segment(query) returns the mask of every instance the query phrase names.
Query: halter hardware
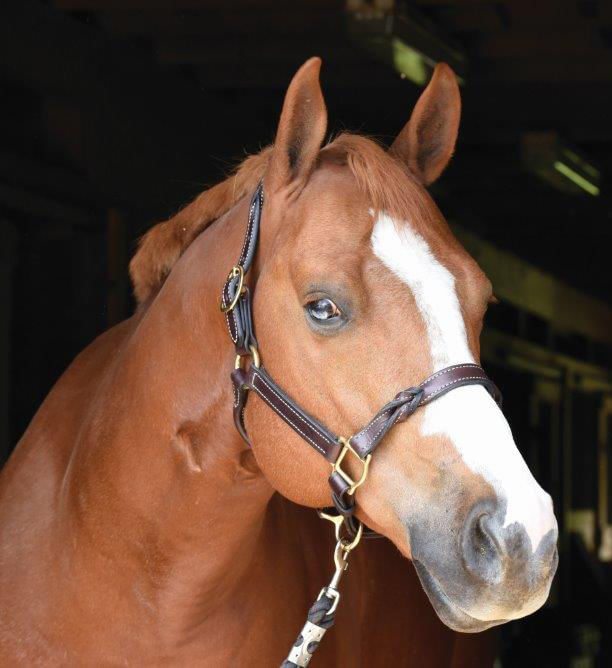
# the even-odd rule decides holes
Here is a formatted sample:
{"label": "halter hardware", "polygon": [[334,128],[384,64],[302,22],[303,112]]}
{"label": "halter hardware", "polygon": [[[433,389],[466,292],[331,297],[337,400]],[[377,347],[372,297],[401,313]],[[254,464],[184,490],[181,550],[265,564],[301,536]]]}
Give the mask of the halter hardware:
{"label": "halter hardware", "polygon": [[224,313],[232,312],[244,292],[244,279],[245,273],[242,265],[238,264],[232,268],[228,276],[227,281],[230,282],[237,278],[238,278],[238,284],[233,297],[228,305],[224,305],[223,299],[220,304],[220,311]]}
{"label": "halter hardware", "polygon": [[[332,473],[338,473],[346,482],[350,486],[346,493],[350,495],[354,494],[357,488],[365,482],[369,471],[369,466],[372,456],[371,452],[364,459],[354,450],[350,443],[351,438],[339,437],[338,441],[342,446],[340,453],[335,461],[331,463]],[[360,478],[355,482],[348,473],[341,468],[341,465],[348,451],[361,463],[362,469]]]}
{"label": "halter hardware", "polygon": [[242,360],[247,357],[252,357],[252,363],[256,368],[260,368],[260,358],[258,350],[255,345],[251,344],[249,347],[249,354],[236,354],[234,369],[237,370],[242,368]]}
{"label": "halter hardware", "polygon": [[343,574],[348,568],[348,557],[350,550],[343,545],[342,541],[338,541],[334,551],[334,558],[335,572],[329,584],[322,588],[317,598],[317,602],[324,596],[332,599],[333,603],[327,614],[329,616],[333,615],[338,605],[340,598],[340,593],[338,590],[338,584]]}
{"label": "halter hardware", "polygon": [[345,525],[343,516],[338,514],[333,514],[320,509],[318,509],[317,512],[320,518],[330,521],[334,524],[335,533],[335,537],[338,545],[341,545],[343,550],[347,553],[353,550],[359,543],[363,534],[363,524],[357,520],[358,528],[354,536],[346,537],[342,535],[342,529]]}
{"label": "halter hardware", "polygon": [[342,524],[342,517],[331,515],[318,510],[320,517],[334,522],[337,541],[334,551],[334,561],[335,571],[328,585],[322,588],[308,614],[307,620],[281,668],[307,667],[314,652],[327,631],[333,624],[335,620],[335,613],[341,598],[341,594],[338,588],[339,583],[344,573],[349,568],[348,560],[350,552],[356,547],[362,536],[363,525],[359,522],[359,529],[355,538],[351,541],[340,536]]}

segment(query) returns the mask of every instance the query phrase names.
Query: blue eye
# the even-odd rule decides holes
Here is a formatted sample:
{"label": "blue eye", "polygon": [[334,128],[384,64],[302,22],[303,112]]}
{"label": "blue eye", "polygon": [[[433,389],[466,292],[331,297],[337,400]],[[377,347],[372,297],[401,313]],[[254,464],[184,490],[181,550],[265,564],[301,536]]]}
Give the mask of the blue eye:
{"label": "blue eye", "polygon": [[322,323],[334,321],[341,316],[341,312],[334,302],[330,299],[326,298],[322,298],[308,303],[306,307],[310,316],[315,320]]}

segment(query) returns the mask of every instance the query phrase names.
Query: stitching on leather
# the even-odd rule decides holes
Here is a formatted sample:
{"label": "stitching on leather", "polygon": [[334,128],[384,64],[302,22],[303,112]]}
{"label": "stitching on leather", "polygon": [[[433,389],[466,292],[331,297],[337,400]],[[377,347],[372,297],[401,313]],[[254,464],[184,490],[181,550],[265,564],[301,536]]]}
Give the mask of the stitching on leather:
{"label": "stitching on leather", "polygon": [[[252,231],[254,224],[254,218],[253,214],[256,205],[259,199],[260,205],[260,210],[263,206],[263,192],[260,190],[258,197],[254,199],[250,209],[247,228],[247,232],[244,239],[239,261],[242,264],[246,259],[250,250],[251,243],[253,240],[252,235]],[[246,250],[246,256],[245,253],[245,248]]]}
{"label": "stitching on leather", "polygon": [[[327,438],[311,425],[284,400],[270,385],[262,376],[255,375],[253,385],[254,389],[263,397],[264,396],[261,390],[256,387],[255,380],[260,379],[269,390],[305,425],[312,428],[316,433],[329,442]],[[285,419],[307,440],[317,449],[323,454],[325,454],[324,450],[315,442],[306,435],[277,408],[273,404],[269,404],[279,415]]]}
{"label": "stitching on leather", "polygon": [[250,242],[251,238],[251,233],[253,221],[253,214],[257,200],[258,199],[254,199],[252,203],[250,208],[248,220],[247,229],[243,243],[242,249],[239,258],[239,262],[241,265],[245,258],[244,252],[247,247],[247,242]]}
{"label": "stitching on leather", "polygon": [[232,311],[232,320],[235,333],[236,334],[232,336],[234,343],[238,343],[238,326],[235,314]]}
{"label": "stitching on leather", "polygon": [[230,322],[229,317],[229,312],[226,312],[225,315],[227,325],[230,336],[235,345],[237,342],[238,334],[238,330],[236,320],[235,322],[235,317],[232,312],[232,316],[234,320],[234,328],[236,332],[236,335],[234,336]]}
{"label": "stitching on leather", "polygon": [[[356,438],[364,434],[374,426],[378,422],[384,419],[385,421],[391,418],[393,414],[393,409],[387,409],[382,413],[376,417],[372,420],[359,432],[353,437]],[[376,438],[384,428],[384,424],[383,426],[377,433],[373,438]],[[401,405],[397,407],[398,409],[405,404],[401,404]],[[409,400],[412,401],[413,399]]]}
{"label": "stitching on leather", "polygon": [[[260,396],[264,397],[263,392],[256,386],[256,380],[260,379],[267,388],[305,425],[309,427],[325,440],[331,443],[327,437],[309,423],[286,402],[269,384],[262,376],[255,374],[253,381],[253,388],[257,391]],[[314,441],[309,437],[275,406],[269,403],[269,405],[299,433],[304,438],[320,452],[324,455],[326,455],[325,451]]]}
{"label": "stitching on leather", "polygon": [[[467,364],[455,365],[442,370],[432,375],[419,386],[423,389],[423,403],[430,401],[448,387],[460,382],[467,380],[487,380],[483,370],[483,376],[467,376],[447,383],[434,392],[428,395],[426,388],[427,384],[439,377],[446,374],[450,371],[463,368],[480,369],[479,365],[472,363],[465,363]],[[392,416],[393,412],[388,410],[375,418],[353,437],[358,438],[367,434],[379,421],[384,420],[385,422],[371,438],[374,442],[386,428],[386,423]]]}
{"label": "stitching on leather", "polygon": [[353,437],[356,438],[364,434],[371,428],[379,421],[382,419],[388,419],[391,415],[387,416],[383,413],[371,421],[359,432]]}
{"label": "stitching on leather", "polygon": [[455,365],[446,368],[434,374],[421,383],[421,386],[424,386],[431,381],[440,376],[446,374],[450,371],[457,369],[466,368],[481,368],[480,366],[474,363],[467,363],[463,364]]}
{"label": "stitching on leather", "polygon": [[[372,439],[375,443],[380,434],[384,431],[386,424],[385,422],[378,431],[372,438]],[[391,416],[391,414],[389,417],[390,420]]]}
{"label": "stitching on leather", "polygon": [[[233,320],[234,326],[233,330],[230,321],[230,312],[225,312],[224,314],[229,334],[234,344],[236,344],[238,340],[238,328],[235,316],[232,309],[231,314]],[[222,293],[222,303],[225,308],[227,303],[225,294],[227,286],[227,282],[224,286]],[[234,336],[234,330],[236,333]]]}
{"label": "stitching on leather", "polygon": [[442,391],[451,386],[468,380],[478,380],[486,382],[486,378],[482,376],[466,376],[466,377],[454,380],[450,382],[445,384],[439,388],[434,392],[424,398],[424,403],[428,402],[442,392]]}
{"label": "stitching on leather", "polygon": [[[250,228],[248,234],[248,244],[246,244],[246,250],[243,262],[246,262],[251,252],[251,248],[255,241],[254,237],[253,232],[255,225],[255,218],[254,215],[250,224]],[[245,242],[247,240],[245,237]],[[253,210],[255,206],[254,204]]]}
{"label": "stitching on leather", "polygon": [[[386,426],[387,426],[385,422],[378,431],[372,438],[372,439],[375,443],[380,434],[384,431]],[[393,413],[391,411],[387,419],[388,420],[392,417]],[[391,425],[392,427],[395,423],[395,422]],[[375,423],[371,423],[372,426]],[[402,404],[405,405],[407,404]],[[402,407],[397,407],[400,408]]]}
{"label": "stitching on leather", "polygon": [[273,394],[278,397],[281,402],[289,408],[290,411],[296,415],[298,419],[320,436],[327,442],[331,444],[335,444],[335,441],[331,440],[313,423],[309,422],[294,409],[266,380],[262,375],[254,374],[254,378],[259,378]]}

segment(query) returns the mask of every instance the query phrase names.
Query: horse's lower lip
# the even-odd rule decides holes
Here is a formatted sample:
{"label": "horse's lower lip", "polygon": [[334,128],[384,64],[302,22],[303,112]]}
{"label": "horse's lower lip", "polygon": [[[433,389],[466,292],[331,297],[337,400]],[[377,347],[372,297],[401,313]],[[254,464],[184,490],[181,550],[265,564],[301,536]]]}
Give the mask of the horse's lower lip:
{"label": "horse's lower lip", "polygon": [[507,620],[480,620],[473,617],[454,604],[444,592],[437,580],[433,577],[420,561],[414,560],[413,562],[422,585],[430,601],[436,612],[442,621],[453,630],[461,632],[478,632],[483,631],[491,627],[504,623]]}

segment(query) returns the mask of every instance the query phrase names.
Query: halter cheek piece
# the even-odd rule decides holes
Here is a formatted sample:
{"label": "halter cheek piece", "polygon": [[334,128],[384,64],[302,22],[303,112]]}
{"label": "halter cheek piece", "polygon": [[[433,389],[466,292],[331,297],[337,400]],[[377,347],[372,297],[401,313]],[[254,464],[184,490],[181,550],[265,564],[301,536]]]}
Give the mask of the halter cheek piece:
{"label": "halter cheek piece", "polygon": [[[237,354],[235,368],[231,375],[234,392],[234,421],[242,437],[249,443],[244,423],[244,410],[249,390],[253,391],[281,418],[312,447],[331,463],[331,473],[329,479],[332,500],[338,515],[320,511],[321,516],[334,522],[338,542],[335,553],[336,573],[329,586],[324,589],[311,609],[307,623],[298,639],[303,641],[293,647],[285,666],[306,666],[312,654],[307,650],[309,646],[316,647],[325,630],[333,623],[333,614],[339,598],[336,585],[347,565],[346,558],[361,538],[363,527],[353,515],[355,507],[354,495],[357,488],[365,482],[373,452],[393,426],[404,421],[421,406],[431,402],[456,388],[468,385],[483,385],[496,402],[501,406],[501,393],[479,365],[472,363],[453,365],[435,373],[418,385],[401,391],[374,416],[359,432],[348,438],[337,436],[324,425],[306,412],[280,388],[261,365],[254,331],[250,292],[244,281],[255,256],[264,197],[261,182],[251,198],[246,234],[238,262],[232,269],[223,287],[220,310],[225,314],[228,330]],[[349,455],[359,463],[361,472],[356,481],[343,469],[343,463]],[[253,359],[247,370],[242,367],[242,361],[249,356]]]}

